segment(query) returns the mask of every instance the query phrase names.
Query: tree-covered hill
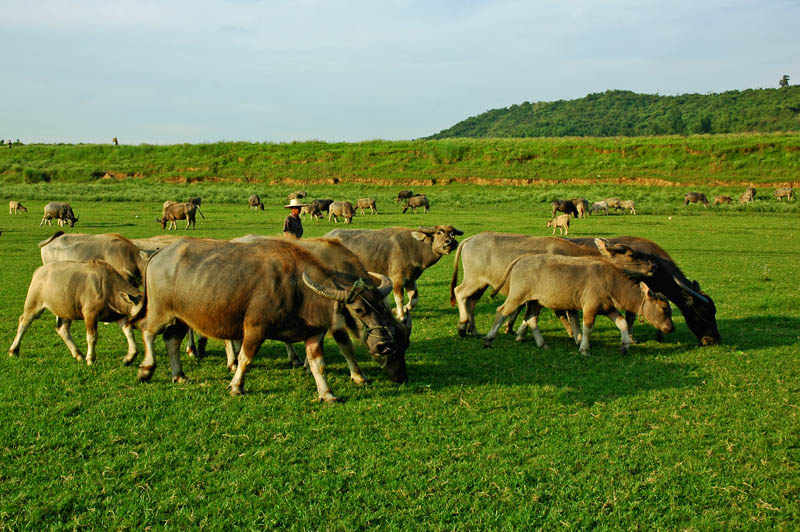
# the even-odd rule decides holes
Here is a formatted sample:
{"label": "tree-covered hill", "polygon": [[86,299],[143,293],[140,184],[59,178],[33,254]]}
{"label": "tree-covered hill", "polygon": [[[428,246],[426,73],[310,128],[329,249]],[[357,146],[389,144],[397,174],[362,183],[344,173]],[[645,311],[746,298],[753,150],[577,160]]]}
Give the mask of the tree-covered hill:
{"label": "tree-covered hill", "polygon": [[509,137],[614,136],[643,136],[680,134],[800,131],[800,86],[788,86],[777,89],[750,89],[742,91],[735,90],[717,94],[688,94],[676,96],[649,95],[617,90],[591,94],[577,100],[532,103],[526,102],[506,108],[490,110],[465,120],[428,138],[474,137],[491,138]]}

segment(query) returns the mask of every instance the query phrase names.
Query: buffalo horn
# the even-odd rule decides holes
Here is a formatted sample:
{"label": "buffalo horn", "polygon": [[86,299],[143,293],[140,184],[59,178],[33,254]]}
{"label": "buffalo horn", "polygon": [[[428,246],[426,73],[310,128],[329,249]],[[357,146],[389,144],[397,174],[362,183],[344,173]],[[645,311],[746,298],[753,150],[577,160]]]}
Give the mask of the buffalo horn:
{"label": "buffalo horn", "polygon": [[458,229],[454,228],[453,229],[452,233],[457,236],[461,236],[465,233],[464,232]]}
{"label": "buffalo horn", "polygon": [[685,291],[687,292],[695,298],[700,300],[705,303],[709,303],[709,299],[698,292],[681,281],[677,276],[673,275],[673,278],[678,285]]}
{"label": "buffalo horn", "polygon": [[376,279],[379,283],[377,290],[381,297],[382,298],[389,294],[392,290],[393,286],[391,279],[387,276],[379,273],[372,272],[368,272],[372,277]]}
{"label": "buffalo horn", "polygon": [[418,231],[429,235],[434,233],[436,228],[434,227],[424,227],[420,226],[417,230]]}
{"label": "buffalo horn", "polygon": [[329,289],[322,286],[311,279],[307,272],[303,272],[302,277],[303,282],[315,293],[326,298],[346,303],[348,300],[350,295],[348,291],[337,289]]}

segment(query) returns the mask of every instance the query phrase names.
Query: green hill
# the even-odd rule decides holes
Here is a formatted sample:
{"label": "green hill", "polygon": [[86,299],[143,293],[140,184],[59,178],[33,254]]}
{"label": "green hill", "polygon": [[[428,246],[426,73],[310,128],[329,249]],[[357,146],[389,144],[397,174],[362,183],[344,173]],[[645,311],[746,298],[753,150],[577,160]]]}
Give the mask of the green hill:
{"label": "green hill", "polygon": [[435,139],[458,137],[472,137],[479,138],[591,136],[595,137],[668,135],[800,131],[800,86],[791,86],[778,89],[752,89],[714,94],[688,94],[676,96],[649,95],[617,90],[591,94],[577,100],[532,103],[526,102],[506,108],[490,110],[462,121],[428,138]]}

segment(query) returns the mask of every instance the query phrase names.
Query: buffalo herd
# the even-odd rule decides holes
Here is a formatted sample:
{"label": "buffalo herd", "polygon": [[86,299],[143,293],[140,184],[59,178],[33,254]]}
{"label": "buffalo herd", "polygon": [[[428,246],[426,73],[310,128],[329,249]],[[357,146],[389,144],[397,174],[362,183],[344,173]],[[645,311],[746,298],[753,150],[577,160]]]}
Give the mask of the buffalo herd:
{"label": "buffalo herd", "polygon": [[[334,229],[322,237],[298,240],[251,235],[228,241],[167,234],[132,240],[118,234],[65,234],[62,230],[39,243],[42,265],[34,272],[9,354],[18,356],[24,333],[45,308],[57,316],[56,331],[75,358],[94,363],[98,321],[119,323],[129,344],[123,362],[130,365],[138,355],[132,329],[141,330],[145,355],[138,368],[138,380],[150,381],[156,368],[155,337],[163,336],[174,382],[185,381],[180,349],[183,338],[214,338],[225,341],[232,396],[244,393],[246,372],[264,340],[284,342],[293,363],[306,365],[316,384],[318,400],[337,401],[325,378],[323,340],[329,332],[346,360],[353,383],[362,384],[367,380],[356,359],[352,338],[360,341],[393,383],[408,381],[406,354],[412,342],[412,316],[419,301],[418,279],[445,255],[454,254],[449,303],[457,308],[457,336],[481,336],[474,321],[477,303],[488,288],[506,296],[482,345],[491,347],[503,323],[521,342],[529,329],[538,347],[548,348],[537,324],[541,308],[553,309],[582,354],[588,354],[596,316],[605,315],[619,328],[623,354],[635,342],[631,332],[637,315],[655,327],[659,339],[674,330],[670,304],[676,305],[700,345],[715,345],[721,341],[713,299],[684,274],[668,253],[653,241],[633,236],[610,238],[566,238],[483,231],[458,241],[465,233],[452,225],[433,225],[414,228]],[[591,210],[628,209],[635,213],[633,202],[611,198],[591,204],[579,198],[552,202],[553,228],[568,229],[570,217],[585,217]],[[373,198],[361,198],[355,203],[322,199],[307,201],[303,214],[351,221],[357,209],[378,213]],[[164,229],[182,219],[191,228],[200,209],[200,197],[186,202],[165,201],[159,222]],[[78,220],[67,202],[50,202],[40,225],[53,219],[73,226]],[[428,197],[405,190],[396,195],[404,210],[430,207]],[[70,336],[70,323],[76,319],[86,321],[87,352],[84,357]],[[689,193],[684,203],[709,203],[704,193]],[[251,209],[264,210],[262,199],[255,193],[247,201]],[[304,343],[305,357],[294,355],[292,343]],[[10,213],[26,212],[19,202],[10,202]],[[794,199],[790,188],[776,197]],[[305,190],[289,195],[305,199]],[[394,310],[385,301],[393,293]],[[519,313],[524,315],[519,326],[514,325]]]}

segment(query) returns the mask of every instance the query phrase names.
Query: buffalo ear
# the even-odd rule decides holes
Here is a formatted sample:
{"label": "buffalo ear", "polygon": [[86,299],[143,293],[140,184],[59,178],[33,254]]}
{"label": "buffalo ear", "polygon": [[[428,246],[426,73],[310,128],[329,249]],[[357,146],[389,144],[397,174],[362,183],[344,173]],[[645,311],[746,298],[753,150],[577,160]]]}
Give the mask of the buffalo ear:
{"label": "buffalo ear", "polygon": [[465,233],[464,232],[456,228],[452,228],[452,233],[457,236],[461,236]]}
{"label": "buffalo ear", "polygon": [[644,296],[649,298],[653,296],[653,292],[645,282],[640,282],[640,288]]}
{"label": "buffalo ear", "polygon": [[423,232],[417,231],[411,231],[411,236],[417,240],[422,241],[423,241],[430,236],[429,235]]}

